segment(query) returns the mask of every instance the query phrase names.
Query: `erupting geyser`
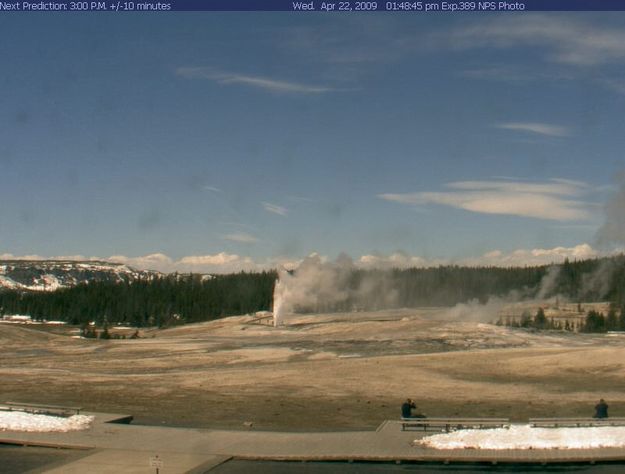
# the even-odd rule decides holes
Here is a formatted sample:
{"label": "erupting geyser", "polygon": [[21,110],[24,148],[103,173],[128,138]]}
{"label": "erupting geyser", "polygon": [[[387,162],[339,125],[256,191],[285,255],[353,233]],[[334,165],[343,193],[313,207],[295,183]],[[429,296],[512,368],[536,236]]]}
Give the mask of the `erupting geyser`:
{"label": "erupting geyser", "polygon": [[397,292],[388,279],[386,273],[374,272],[356,275],[356,267],[347,255],[342,254],[334,261],[328,261],[315,253],[305,258],[294,270],[281,269],[274,288],[273,301],[273,312],[274,326],[285,324],[285,318],[288,313],[299,312],[314,313],[353,310],[354,309],[380,309],[394,307]]}
{"label": "erupting geyser", "polygon": [[275,328],[280,324],[282,316],[282,312],[283,300],[280,295],[281,289],[282,284],[280,279],[278,279],[275,284],[273,298],[273,324]]}
{"label": "erupting geyser", "polygon": [[286,308],[286,303],[288,288],[286,280],[292,276],[285,270],[280,270],[278,279],[275,283],[273,297],[273,321],[274,327],[276,327],[283,323],[283,319]]}

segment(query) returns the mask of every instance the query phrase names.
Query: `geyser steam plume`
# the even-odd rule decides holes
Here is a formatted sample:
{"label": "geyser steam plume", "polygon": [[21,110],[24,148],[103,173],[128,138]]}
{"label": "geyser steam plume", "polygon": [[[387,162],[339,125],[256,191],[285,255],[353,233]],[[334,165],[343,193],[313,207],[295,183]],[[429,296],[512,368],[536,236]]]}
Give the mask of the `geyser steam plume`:
{"label": "geyser steam plume", "polygon": [[285,280],[290,277],[290,273],[283,269],[279,271],[279,277],[274,286],[273,301],[273,325],[276,327],[282,324],[285,310],[284,305],[285,301],[287,298],[288,286]]}
{"label": "geyser steam plume", "polygon": [[601,247],[618,246],[622,246],[625,242],[625,172],[621,172],[618,177],[618,189],[612,195],[605,207],[605,220],[603,224],[599,229],[597,233],[597,242]]}
{"label": "geyser steam plume", "polygon": [[273,305],[274,327],[284,323],[286,314],[296,311],[312,312],[335,311],[343,311],[357,309],[379,309],[393,306],[397,298],[397,291],[393,289],[385,272],[373,272],[359,273],[351,258],[342,253],[334,262],[324,261],[320,256],[314,254],[305,259],[292,273],[284,269],[279,271],[279,278],[275,285]]}

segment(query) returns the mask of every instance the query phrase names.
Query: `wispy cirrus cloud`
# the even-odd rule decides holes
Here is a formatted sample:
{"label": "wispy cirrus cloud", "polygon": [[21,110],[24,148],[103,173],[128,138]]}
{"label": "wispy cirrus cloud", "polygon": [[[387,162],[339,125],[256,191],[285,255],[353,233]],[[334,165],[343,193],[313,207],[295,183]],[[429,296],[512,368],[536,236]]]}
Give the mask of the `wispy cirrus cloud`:
{"label": "wispy cirrus cloud", "polygon": [[621,79],[604,78],[597,81],[602,85],[615,92],[619,94],[625,95],[625,82]]}
{"label": "wispy cirrus cloud", "polygon": [[553,179],[547,182],[533,182],[500,180],[478,181],[463,181],[447,183],[444,191],[405,193],[389,193],[377,195],[379,198],[389,201],[420,206],[434,204],[452,207],[478,213],[521,216],[547,220],[566,221],[584,220],[590,217],[589,204],[578,199],[588,191],[588,186],[584,183],[569,180]]}
{"label": "wispy cirrus cloud", "polygon": [[532,133],[545,136],[558,137],[565,137],[570,135],[569,129],[563,126],[551,124],[535,122],[508,122],[506,123],[500,123],[495,125],[495,127],[500,129],[524,132]]}
{"label": "wispy cirrus cloud", "polygon": [[250,234],[242,232],[227,234],[222,237],[225,240],[241,243],[254,243],[258,241],[258,238]]}
{"label": "wispy cirrus cloud", "polygon": [[569,81],[575,78],[575,75],[560,68],[553,68],[549,70],[524,67],[500,64],[463,70],[459,73],[462,77],[479,80],[484,80],[514,84],[524,84],[537,81]]}
{"label": "wispy cirrus cloud", "polygon": [[468,26],[463,26],[454,30],[443,39],[451,47],[457,49],[468,49],[488,47],[505,48],[534,46],[545,51],[547,60],[557,63],[581,67],[621,61],[625,58],[625,30],[598,25],[569,16],[556,16],[536,13],[519,16],[500,17],[480,21]]}
{"label": "wispy cirrus cloud", "polygon": [[222,191],[221,189],[214,186],[206,185],[201,188],[207,191],[218,193],[221,193]]}
{"label": "wispy cirrus cloud", "polygon": [[267,202],[261,202],[262,206],[265,211],[276,214],[282,216],[287,216],[288,212],[288,209],[284,207],[274,204]]}
{"label": "wispy cirrus cloud", "polygon": [[319,94],[333,91],[333,88],[290,81],[280,80],[265,77],[226,72],[217,71],[211,68],[203,67],[179,67],[176,71],[176,75],[188,79],[206,79],[221,84],[228,85],[237,84],[261,89],[277,93],[308,94]]}

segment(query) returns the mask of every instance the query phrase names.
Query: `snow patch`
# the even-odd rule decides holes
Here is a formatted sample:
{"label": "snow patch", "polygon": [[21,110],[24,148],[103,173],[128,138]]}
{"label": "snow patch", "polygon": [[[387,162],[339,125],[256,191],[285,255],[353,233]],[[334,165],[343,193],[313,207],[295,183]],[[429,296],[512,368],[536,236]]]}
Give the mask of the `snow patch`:
{"label": "snow patch", "polygon": [[18,411],[0,411],[0,431],[50,432],[64,432],[82,430],[89,428],[94,419],[94,416],[80,415],[76,415],[69,417],[63,417],[47,415],[26,413]]}
{"label": "snow patch", "polygon": [[0,286],[3,287],[10,289],[16,289],[21,287],[22,286],[10,278],[6,276],[2,275],[0,275]]}
{"label": "snow patch", "polygon": [[32,319],[31,316],[27,315],[5,315],[1,318],[0,322],[7,323],[21,323],[23,324],[28,323],[32,323]]}
{"label": "snow patch", "polygon": [[450,433],[438,434],[413,441],[415,445],[437,449],[483,449],[498,450],[521,449],[589,449],[615,447],[625,447],[625,427],[592,427],[570,428],[534,428],[528,425],[514,425],[509,428],[460,430]]}

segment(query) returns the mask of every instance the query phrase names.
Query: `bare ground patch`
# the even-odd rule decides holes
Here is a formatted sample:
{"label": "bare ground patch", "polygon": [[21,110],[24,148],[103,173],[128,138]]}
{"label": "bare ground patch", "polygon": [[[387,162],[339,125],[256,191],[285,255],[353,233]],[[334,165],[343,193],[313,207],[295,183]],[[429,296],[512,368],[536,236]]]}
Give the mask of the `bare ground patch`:
{"label": "bare ground patch", "polygon": [[398,312],[296,317],[291,327],[277,329],[247,324],[250,318],[240,317],[168,330],[147,332],[148,338],[131,341],[89,341],[46,335],[16,327],[1,328],[4,343],[0,348],[0,375],[3,381],[2,398],[29,402],[80,405],[90,410],[134,414],[138,423],[240,429],[250,420],[258,429],[315,430],[373,428],[385,419],[398,418],[400,402],[408,396],[416,399],[419,409],[432,416],[503,416],[518,420],[539,416],[589,416],[598,397],[607,398],[613,415],[625,414],[625,346],[620,338],[554,333],[533,333],[477,323],[436,321],[434,310]]}

